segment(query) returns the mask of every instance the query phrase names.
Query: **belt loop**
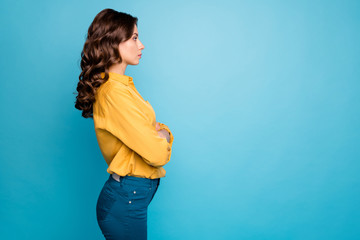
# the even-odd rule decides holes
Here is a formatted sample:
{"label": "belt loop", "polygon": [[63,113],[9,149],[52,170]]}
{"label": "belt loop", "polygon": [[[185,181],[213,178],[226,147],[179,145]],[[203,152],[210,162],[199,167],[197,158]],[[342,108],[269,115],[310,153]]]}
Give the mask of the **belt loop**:
{"label": "belt loop", "polygon": [[120,181],[120,186],[122,187],[125,180],[125,177],[123,176],[121,176],[119,177]]}

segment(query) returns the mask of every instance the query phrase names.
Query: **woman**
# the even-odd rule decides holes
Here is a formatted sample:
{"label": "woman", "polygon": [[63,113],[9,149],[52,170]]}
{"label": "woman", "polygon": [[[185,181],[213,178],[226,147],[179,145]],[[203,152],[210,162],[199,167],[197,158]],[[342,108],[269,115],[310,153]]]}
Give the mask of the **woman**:
{"label": "woman", "polygon": [[143,99],[135,87],[132,77],[125,75],[126,65],[137,65],[141,57],[141,51],[145,48],[138,38],[137,19],[128,14],[109,9],[105,9],[96,15],[88,30],[87,38],[81,56],[81,71],[77,88],[78,94],[75,107],[82,111],[82,116],[86,118],[93,118],[97,140],[102,154],[108,166],[107,171],[110,174],[103,187],[98,198],[96,209],[97,219],[99,226],[106,239],[147,239],[147,209],[157,190],[160,182],[160,178],[165,177],[166,172],[163,167],[170,160],[172,148],[173,136],[166,124],[156,122],[155,112],[149,102]]}

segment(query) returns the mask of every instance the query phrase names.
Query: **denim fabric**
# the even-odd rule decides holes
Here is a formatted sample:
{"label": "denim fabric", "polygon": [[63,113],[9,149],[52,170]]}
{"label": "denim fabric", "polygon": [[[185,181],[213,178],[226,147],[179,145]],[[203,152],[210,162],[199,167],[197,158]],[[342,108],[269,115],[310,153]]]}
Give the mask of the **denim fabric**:
{"label": "denim fabric", "polygon": [[98,224],[106,240],[147,240],[147,214],[148,206],[152,200],[157,190],[160,183],[160,178],[154,179],[142,178],[131,176],[120,177],[120,182],[116,181],[110,174],[102,189],[98,198],[96,208],[96,212]]}

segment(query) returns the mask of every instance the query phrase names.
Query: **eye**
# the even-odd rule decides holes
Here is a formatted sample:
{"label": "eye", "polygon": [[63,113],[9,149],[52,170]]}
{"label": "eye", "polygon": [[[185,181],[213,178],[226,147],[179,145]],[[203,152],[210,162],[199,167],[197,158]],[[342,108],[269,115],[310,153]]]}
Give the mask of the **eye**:
{"label": "eye", "polygon": [[136,37],[132,38],[135,40],[138,38]]}

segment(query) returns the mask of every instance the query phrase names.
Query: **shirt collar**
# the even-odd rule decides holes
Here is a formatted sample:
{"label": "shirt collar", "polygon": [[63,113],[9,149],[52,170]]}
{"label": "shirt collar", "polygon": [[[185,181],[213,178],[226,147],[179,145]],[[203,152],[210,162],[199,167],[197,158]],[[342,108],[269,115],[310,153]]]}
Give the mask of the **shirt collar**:
{"label": "shirt collar", "polygon": [[[120,74],[118,73],[112,72],[108,72],[109,76],[109,78],[114,79],[112,80],[118,81],[128,86],[129,84],[133,84],[133,78],[129,76]],[[103,71],[101,74],[102,79],[105,75],[105,74]]]}

